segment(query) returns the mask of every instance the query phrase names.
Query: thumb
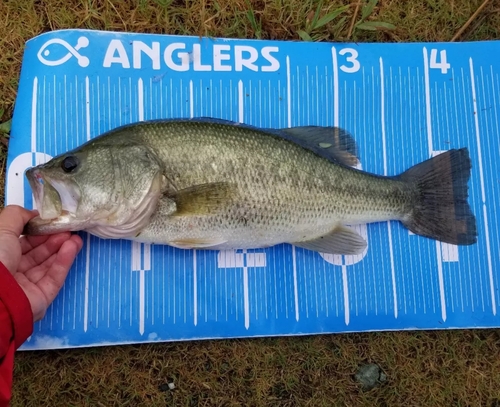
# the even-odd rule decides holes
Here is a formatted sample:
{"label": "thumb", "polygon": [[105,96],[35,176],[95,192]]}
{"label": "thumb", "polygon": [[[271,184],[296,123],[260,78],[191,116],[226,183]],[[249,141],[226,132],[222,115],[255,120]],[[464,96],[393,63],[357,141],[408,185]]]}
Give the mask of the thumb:
{"label": "thumb", "polygon": [[19,238],[25,225],[32,217],[36,216],[36,212],[32,212],[16,205],[11,205],[4,208],[0,213],[0,260],[9,271],[14,274],[17,270],[18,264],[21,258],[21,247],[19,242]]}
{"label": "thumb", "polygon": [[21,235],[24,227],[28,222],[29,220],[37,215],[37,211],[30,211],[17,205],[7,205],[0,213],[0,235],[5,233],[14,235],[17,239]]}

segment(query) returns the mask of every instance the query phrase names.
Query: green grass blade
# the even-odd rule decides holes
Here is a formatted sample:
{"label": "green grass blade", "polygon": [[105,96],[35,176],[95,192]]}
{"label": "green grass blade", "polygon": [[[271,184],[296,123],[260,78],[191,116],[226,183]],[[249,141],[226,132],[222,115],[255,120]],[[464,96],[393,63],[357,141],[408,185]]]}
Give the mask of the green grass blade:
{"label": "green grass blade", "polygon": [[323,5],[323,1],[320,1],[316,9],[314,16],[312,20],[309,24],[309,28],[310,27],[312,28],[308,30],[310,31],[315,28],[321,11]]}
{"label": "green grass blade", "polygon": [[361,22],[365,20],[369,15],[371,15],[374,9],[377,4],[378,0],[370,0],[366,5],[362,7],[362,11]]}
{"label": "green grass blade", "polygon": [[10,133],[12,121],[12,119],[9,120],[5,122],[0,124],[0,133]]}
{"label": "green grass blade", "polygon": [[298,30],[297,33],[302,40],[307,41],[313,41],[309,34],[306,32],[302,30]]}
{"label": "green grass blade", "polygon": [[384,22],[370,21],[371,22],[367,22],[356,24],[356,28],[363,30],[369,31],[384,30],[392,30],[396,28],[393,24],[388,23]]}
{"label": "green grass blade", "polygon": [[349,8],[349,6],[343,6],[326,15],[319,19],[315,25],[314,24],[314,29],[316,29],[321,27],[327,24]]}

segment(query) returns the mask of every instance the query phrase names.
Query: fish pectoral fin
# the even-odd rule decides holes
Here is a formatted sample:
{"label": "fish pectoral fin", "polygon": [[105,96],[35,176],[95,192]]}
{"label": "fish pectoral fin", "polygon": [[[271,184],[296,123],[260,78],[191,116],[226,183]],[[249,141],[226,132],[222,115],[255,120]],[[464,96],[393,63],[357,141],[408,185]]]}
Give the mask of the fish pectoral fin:
{"label": "fish pectoral fin", "polygon": [[176,210],[171,216],[181,216],[208,215],[220,212],[232,201],[236,191],[234,184],[223,182],[218,183],[210,183],[197,185],[168,194],[168,198],[174,201],[176,205]]}
{"label": "fish pectoral fin", "polygon": [[353,230],[344,226],[338,226],[330,233],[313,240],[301,242],[294,242],[291,244],[305,249],[324,253],[342,255],[354,255],[362,253],[367,246],[365,239]]}
{"label": "fish pectoral fin", "polygon": [[171,246],[183,249],[207,249],[211,247],[215,247],[226,242],[226,240],[218,238],[192,238],[190,239],[181,239],[169,242]]}
{"label": "fish pectoral fin", "polygon": [[352,136],[344,130],[338,127],[303,126],[288,128],[279,129],[283,132],[301,142],[300,144],[306,144],[313,152],[321,152],[333,160],[350,167],[355,167],[360,163],[357,154],[357,147],[356,142]]}

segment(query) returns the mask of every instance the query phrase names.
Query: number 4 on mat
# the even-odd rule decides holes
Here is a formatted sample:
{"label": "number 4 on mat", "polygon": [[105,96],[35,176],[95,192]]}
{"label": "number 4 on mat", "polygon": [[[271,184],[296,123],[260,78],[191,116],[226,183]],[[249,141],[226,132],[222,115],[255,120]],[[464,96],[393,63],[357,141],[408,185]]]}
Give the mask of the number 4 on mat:
{"label": "number 4 on mat", "polygon": [[451,64],[447,63],[447,59],[446,50],[441,50],[440,53],[440,62],[437,62],[437,49],[433,49],[431,50],[430,59],[430,68],[440,68],[442,74],[446,74],[449,68]]}

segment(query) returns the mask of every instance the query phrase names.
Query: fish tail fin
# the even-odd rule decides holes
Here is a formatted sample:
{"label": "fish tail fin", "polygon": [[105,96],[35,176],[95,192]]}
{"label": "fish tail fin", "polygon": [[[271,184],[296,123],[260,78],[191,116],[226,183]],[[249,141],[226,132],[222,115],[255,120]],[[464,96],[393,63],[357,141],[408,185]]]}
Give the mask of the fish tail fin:
{"label": "fish tail fin", "polygon": [[467,201],[468,195],[468,183],[472,166],[467,148],[455,150],[449,150],[412,167],[397,178],[411,185],[415,192],[415,200],[410,212],[402,221],[405,226],[414,233],[447,243],[458,245],[470,245],[477,242],[476,220]]}

